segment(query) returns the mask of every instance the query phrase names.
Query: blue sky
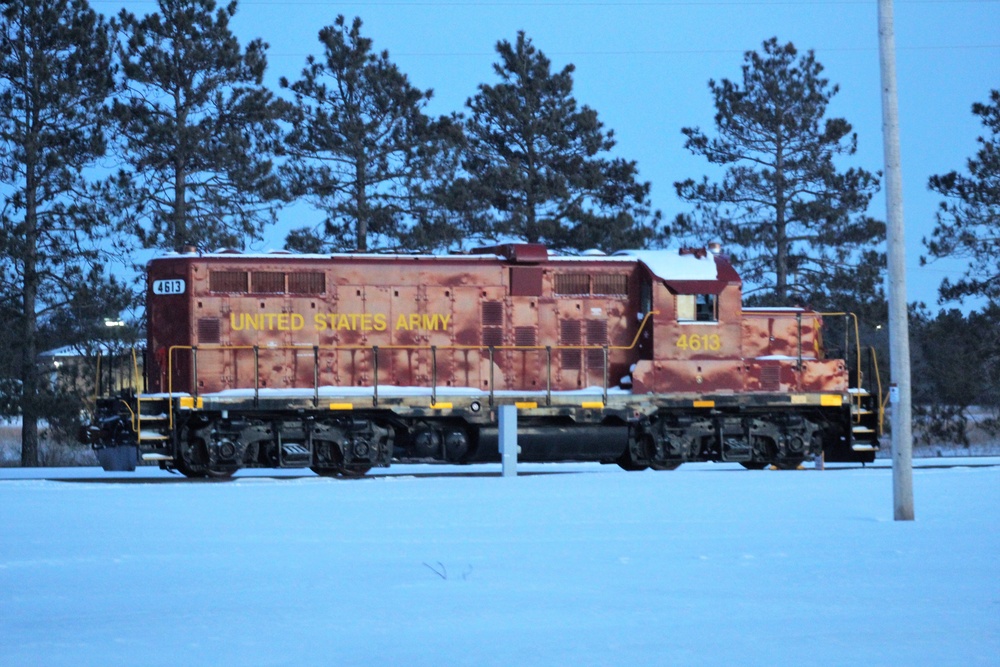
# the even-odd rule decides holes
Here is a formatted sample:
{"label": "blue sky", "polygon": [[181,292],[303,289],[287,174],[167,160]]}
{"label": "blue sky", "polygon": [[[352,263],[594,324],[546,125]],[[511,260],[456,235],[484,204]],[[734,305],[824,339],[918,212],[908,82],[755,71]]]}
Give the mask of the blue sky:
{"label": "blue sky", "polygon": [[[773,35],[804,50],[813,49],[831,82],[841,85],[828,113],[848,119],[859,135],[859,153],[842,164],[876,171],[883,166],[876,0],[584,1],[533,2],[404,0],[339,3],[316,1],[242,0],[232,26],[243,42],[259,36],[270,44],[268,83],[276,88],[279,76],[297,79],[308,54],[321,54],[316,33],[340,14],[362,17],[364,32],[379,50],[385,49],[416,86],[435,90],[429,111],[438,115],[462,110],[479,83],[494,83],[495,43],[524,31],[558,68],[574,63],[576,99],[594,108],[618,139],[615,155],[638,162],[641,178],[652,183],[652,201],[668,220],[688,207],[674,195],[674,181],[708,174],[708,163],[684,150],[681,127],[698,125],[710,133],[714,111],[707,85],[709,78],[739,80],[743,54]],[[1000,88],[1000,0],[896,0],[895,13],[909,300],[935,304],[937,286],[945,276],[958,277],[964,266],[959,262],[939,262],[920,268],[921,238],[930,233],[939,198],[925,188],[930,175],[964,168],[966,159],[974,154],[982,127],[969,109],[974,101],[985,101],[991,88]],[[288,229],[310,223],[309,212],[298,207],[287,212],[265,242],[266,247],[280,247]],[[155,11],[156,3],[97,1],[92,5],[103,14],[114,14],[123,4],[139,15]],[[884,220],[886,204],[879,195],[869,213]]]}

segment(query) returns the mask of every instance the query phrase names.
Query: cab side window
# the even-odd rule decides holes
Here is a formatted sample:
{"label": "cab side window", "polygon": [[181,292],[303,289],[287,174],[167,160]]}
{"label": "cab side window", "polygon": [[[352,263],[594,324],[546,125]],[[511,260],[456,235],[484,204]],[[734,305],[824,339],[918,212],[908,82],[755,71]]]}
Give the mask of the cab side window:
{"label": "cab side window", "polygon": [[711,294],[681,294],[675,296],[677,316],[678,321],[699,322],[718,322],[717,295]]}

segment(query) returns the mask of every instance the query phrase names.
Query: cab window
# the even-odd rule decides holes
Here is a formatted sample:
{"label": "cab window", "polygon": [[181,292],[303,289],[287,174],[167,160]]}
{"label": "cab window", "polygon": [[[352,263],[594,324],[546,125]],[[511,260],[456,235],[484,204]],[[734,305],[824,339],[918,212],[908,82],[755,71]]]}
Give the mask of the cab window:
{"label": "cab window", "polygon": [[676,296],[677,321],[700,322],[714,322],[718,321],[717,300],[717,295],[711,294],[682,294]]}

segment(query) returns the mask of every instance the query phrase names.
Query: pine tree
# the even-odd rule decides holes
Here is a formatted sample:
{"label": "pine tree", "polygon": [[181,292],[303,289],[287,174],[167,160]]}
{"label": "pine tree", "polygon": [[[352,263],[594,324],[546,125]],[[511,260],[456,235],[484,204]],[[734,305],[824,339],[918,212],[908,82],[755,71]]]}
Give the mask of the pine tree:
{"label": "pine tree", "polygon": [[911,309],[911,336],[913,340],[915,393],[920,419],[920,439],[925,442],[958,442],[968,447],[970,426],[995,432],[998,425],[995,419],[975,419],[969,409],[973,406],[990,407],[995,413],[1000,405],[1000,357],[996,354],[1000,347],[1000,305],[989,304],[981,311],[964,314],[957,309],[942,310],[934,318],[924,309]]}
{"label": "pine tree", "polygon": [[855,154],[858,138],[844,118],[826,118],[827,105],[840,88],[821,76],[823,69],[811,50],[801,56],[791,43],[780,45],[775,37],[764,42],[762,52],[746,52],[742,69],[742,83],[726,80],[708,82],[714,100],[717,137],[710,138],[698,128],[683,128],[686,149],[726,169],[720,182],[688,179],[674,184],[681,199],[695,204],[694,213],[678,215],[674,231],[704,241],[720,240],[738,264],[742,276],[759,302],[784,305],[792,299],[824,308],[837,308],[880,300],[885,255],[881,248],[886,225],[864,214],[879,185],[878,175],[856,168],[839,171],[834,159]]}
{"label": "pine tree", "polygon": [[243,50],[228,24],[236,11],[236,1],[217,11],[215,0],[158,0],[159,12],[140,18],[123,9],[118,18],[125,38],[118,48],[128,92],[115,105],[121,140],[121,156],[128,169],[121,174],[122,199],[132,217],[134,231],[144,246],[174,249],[188,244],[207,248],[244,247],[248,239],[259,238],[264,227],[275,220],[275,200],[282,195],[271,159],[277,151],[279,104],[261,82],[266,69],[266,44],[257,38]]}
{"label": "pine tree", "polygon": [[0,404],[22,415],[22,465],[33,466],[38,464],[38,422],[46,411],[45,388],[37,363],[42,325],[70,303],[75,293],[102,280],[99,243],[109,229],[93,183],[87,181],[85,170],[106,153],[106,100],[113,91],[112,47],[108,24],[82,0],[5,0],[0,3],[0,255],[0,286],[4,331],[0,372],[17,373],[0,381],[0,388],[9,393]]}
{"label": "pine tree", "polygon": [[503,39],[496,46],[500,59],[493,67],[501,82],[495,85],[480,84],[477,94],[466,102],[472,116],[467,120],[468,156],[463,165],[469,177],[456,184],[464,193],[469,212],[475,214],[470,231],[499,238],[519,238],[529,242],[544,242],[556,248],[614,250],[645,245],[653,236],[660,214],[650,212],[649,183],[637,182],[637,163],[607,156],[615,146],[614,131],[605,130],[594,109],[578,105],[572,94],[574,65],[553,74],[550,61],[521,31],[513,44]]}
{"label": "pine tree", "polygon": [[989,133],[977,138],[980,145],[975,157],[967,161],[968,175],[954,171],[929,178],[929,188],[947,198],[940,206],[937,215],[937,223],[929,240],[925,237],[924,242],[932,258],[954,257],[970,259],[970,268],[956,284],[945,278],[939,290],[943,300],[959,300],[967,296],[985,297],[994,301],[1000,300],[1000,90],[991,90],[989,104],[974,103],[971,111],[979,117]]}
{"label": "pine tree", "polygon": [[[327,215],[319,229],[304,228],[293,231],[286,244],[293,249],[315,252],[405,245],[408,230],[421,225],[425,233],[433,228],[434,207],[428,191],[442,178],[440,170],[447,167],[461,134],[449,118],[432,119],[423,113],[433,91],[417,89],[389,58],[388,51],[374,52],[372,40],[361,35],[362,19],[356,18],[349,24],[342,15],[318,33],[325,52],[320,60],[310,55],[298,81],[292,83],[283,78],[280,85],[291,90],[296,100],[289,116],[293,129],[285,139],[290,158],[284,173],[291,195],[304,197]],[[434,245],[440,240],[427,237],[418,243]]]}

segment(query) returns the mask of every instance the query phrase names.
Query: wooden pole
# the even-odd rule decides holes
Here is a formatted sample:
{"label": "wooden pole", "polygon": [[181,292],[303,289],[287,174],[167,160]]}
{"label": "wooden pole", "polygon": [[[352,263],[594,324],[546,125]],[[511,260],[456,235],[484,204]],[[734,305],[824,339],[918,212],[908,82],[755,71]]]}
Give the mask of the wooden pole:
{"label": "wooden pole", "polygon": [[906,294],[903,202],[895,60],[895,50],[892,0],[878,0],[878,18],[885,170],[885,187],[887,211],[887,243],[889,286],[888,300],[890,345],[890,374],[894,387],[890,394],[892,413],[891,443],[893,464],[894,519],[898,521],[915,519],[912,479],[912,419],[910,358]]}

